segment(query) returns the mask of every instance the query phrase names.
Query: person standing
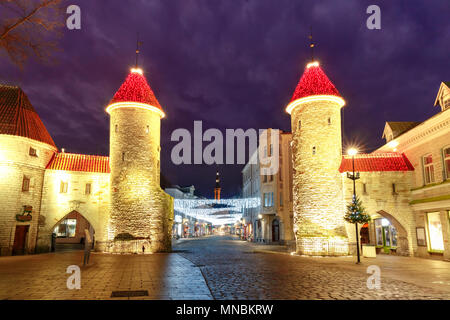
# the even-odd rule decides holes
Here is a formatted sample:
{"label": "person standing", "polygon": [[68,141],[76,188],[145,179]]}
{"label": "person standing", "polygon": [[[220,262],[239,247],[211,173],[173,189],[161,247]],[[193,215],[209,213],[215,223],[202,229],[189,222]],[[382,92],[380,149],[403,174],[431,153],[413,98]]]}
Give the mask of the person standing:
{"label": "person standing", "polygon": [[84,254],[83,265],[85,265],[89,263],[90,253],[92,247],[92,243],[91,236],[89,230],[85,229],[85,233],[84,250]]}

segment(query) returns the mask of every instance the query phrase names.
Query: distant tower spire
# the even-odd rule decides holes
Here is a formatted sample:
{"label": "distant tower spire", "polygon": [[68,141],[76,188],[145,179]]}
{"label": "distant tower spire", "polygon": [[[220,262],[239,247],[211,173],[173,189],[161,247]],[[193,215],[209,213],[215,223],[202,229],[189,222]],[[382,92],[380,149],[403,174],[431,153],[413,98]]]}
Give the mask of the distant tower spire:
{"label": "distant tower spire", "polygon": [[220,184],[220,178],[219,171],[217,171],[216,174],[216,183],[214,191],[214,199],[216,200],[220,200],[221,189]]}
{"label": "distant tower spire", "polygon": [[309,45],[311,49],[311,61],[314,62],[314,49],[315,45],[313,40],[312,27],[311,25],[310,27],[310,33],[309,37],[310,41],[310,45]]}
{"label": "distant tower spire", "polygon": [[141,43],[143,42],[139,41],[139,33],[138,31],[137,35],[136,50],[135,67],[137,70],[138,66],[138,57],[140,52],[139,47],[143,44]]}

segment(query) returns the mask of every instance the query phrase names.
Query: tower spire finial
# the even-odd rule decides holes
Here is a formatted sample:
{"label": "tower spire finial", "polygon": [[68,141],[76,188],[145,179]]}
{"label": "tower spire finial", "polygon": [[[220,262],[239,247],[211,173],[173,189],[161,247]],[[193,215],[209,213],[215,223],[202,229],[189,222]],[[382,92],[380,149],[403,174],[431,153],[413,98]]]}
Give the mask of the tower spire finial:
{"label": "tower spire finial", "polygon": [[310,41],[310,45],[309,45],[311,49],[311,61],[314,62],[314,49],[315,45],[313,41],[312,26],[310,26],[310,33],[309,37]]}
{"label": "tower spire finial", "polygon": [[135,67],[137,70],[138,66],[138,57],[140,52],[139,48],[142,44],[141,40],[140,42],[139,39],[139,32],[137,32],[136,50],[136,54]]}

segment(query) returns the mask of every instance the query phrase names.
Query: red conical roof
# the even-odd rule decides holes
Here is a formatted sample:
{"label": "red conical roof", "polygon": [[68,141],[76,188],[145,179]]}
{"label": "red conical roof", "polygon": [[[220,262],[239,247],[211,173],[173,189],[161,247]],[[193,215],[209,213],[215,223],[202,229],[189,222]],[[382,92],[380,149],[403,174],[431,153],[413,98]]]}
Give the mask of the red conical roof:
{"label": "red conical roof", "polygon": [[305,97],[317,95],[331,95],[341,97],[337,89],[322,70],[317,62],[312,63],[308,64],[298,84],[292,97],[291,102]]}
{"label": "red conical roof", "polygon": [[0,134],[20,136],[43,142],[54,147],[56,147],[52,138],[25,94],[20,87],[14,86],[0,85]]}
{"label": "red conical roof", "polygon": [[148,84],[140,69],[132,69],[132,70],[124,82],[115,94],[113,98],[110,103],[111,104],[119,102],[135,102],[147,104],[157,108],[163,111],[161,107],[152,90]]}

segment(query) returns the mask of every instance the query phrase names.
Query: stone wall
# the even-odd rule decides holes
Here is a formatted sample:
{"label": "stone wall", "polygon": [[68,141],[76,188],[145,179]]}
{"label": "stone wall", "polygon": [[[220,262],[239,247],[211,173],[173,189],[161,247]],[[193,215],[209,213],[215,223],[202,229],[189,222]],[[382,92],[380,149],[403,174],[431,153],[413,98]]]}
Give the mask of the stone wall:
{"label": "stone wall", "polygon": [[305,103],[297,107],[292,111],[291,118],[293,137],[292,151],[293,155],[293,192],[294,232],[296,236],[297,252],[301,254],[316,255],[340,255],[348,253],[348,241],[343,216],[344,212],[342,186],[342,177],[338,170],[340,165],[342,156],[340,106],[334,102],[324,100],[320,101]]}
{"label": "stone wall", "polygon": [[[0,243],[0,255],[10,255],[12,252],[12,247],[14,243],[15,230],[17,225],[29,225],[29,229],[26,241],[25,252],[31,253],[35,252],[36,237],[38,230],[38,221],[40,220],[41,204],[41,199],[45,168],[56,150],[55,147],[27,138],[17,136],[5,135],[0,135]],[[16,214],[22,214],[25,205],[33,207],[32,212],[32,220],[29,222],[20,222],[16,220]],[[23,176],[30,178],[30,184],[29,191],[22,191]],[[31,147],[37,150],[37,156],[32,156],[28,153]]]}

